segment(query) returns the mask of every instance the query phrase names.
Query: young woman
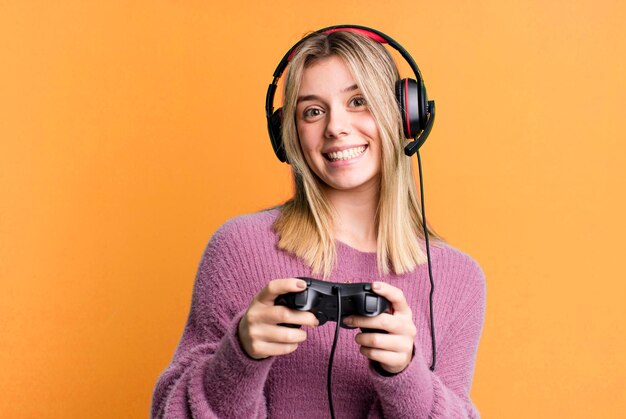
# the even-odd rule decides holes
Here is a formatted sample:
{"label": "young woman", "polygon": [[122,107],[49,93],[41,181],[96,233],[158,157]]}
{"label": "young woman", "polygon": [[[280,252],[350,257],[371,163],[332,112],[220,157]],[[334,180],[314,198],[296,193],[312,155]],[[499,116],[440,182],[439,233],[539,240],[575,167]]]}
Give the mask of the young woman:
{"label": "young woman", "polygon": [[[295,277],[311,277],[339,283],[372,282],[374,291],[392,304],[392,310],[375,317],[350,316],[345,322],[356,329],[341,329],[334,360],[332,389],[334,409],[337,418],[447,418],[480,416],[469,398],[477,348],[484,318],[485,294],[484,274],[476,262],[429,230],[432,274],[436,285],[433,301],[436,337],[436,368],[430,369],[432,361],[429,302],[430,287],[422,218],[410,160],[402,151],[406,143],[394,87],[399,75],[391,56],[374,36],[363,35],[363,31],[346,29],[312,34],[295,49],[286,72],[281,134],[287,159],[293,168],[295,191],[293,198],[279,207],[231,219],[214,233],[200,262],[188,322],[171,364],[160,376],[153,396],[152,417],[201,418],[258,418],[329,417],[326,370],[335,330],[335,322],[319,326],[314,314],[273,305],[278,295],[304,290],[305,283]],[[388,333],[362,333],[359,328],[380,329]],[[279,325],[286,323],[303,326],[298,329]]]}

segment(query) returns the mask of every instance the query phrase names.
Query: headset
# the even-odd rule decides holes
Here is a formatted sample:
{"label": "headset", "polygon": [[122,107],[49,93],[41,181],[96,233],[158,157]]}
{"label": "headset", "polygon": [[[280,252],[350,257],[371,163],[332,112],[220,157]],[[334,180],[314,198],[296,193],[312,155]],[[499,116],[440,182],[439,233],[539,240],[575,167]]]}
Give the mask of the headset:
{"label": "headset", "polygon": [[355,25],[337,25],[315,31],[302,39],[288,50],[278,65],[273,75],[273,79],[268,88],[266,96],[266,114],[268,130],[273,149],[279,161],[289,163],[285,151],[282,139],[282,107],[274,110],[273,105],[275,93],[280,78],[299,46],[311,37],[321,33],[328,34],[340,31],[353,32],[367,37],[381,44],[387,44],[398,52],[407,61],[415,75],[415,79],[407,78],[396,81],[395,92],[401,115],[404,134],[406,139],[414,139],[405,148],[405,154],[411,156],[420,148],[430,133],[435,117],[435,102],[428,99],[427,94],[419,68],[411,56],[400,44],[381,32],[371,28]]}

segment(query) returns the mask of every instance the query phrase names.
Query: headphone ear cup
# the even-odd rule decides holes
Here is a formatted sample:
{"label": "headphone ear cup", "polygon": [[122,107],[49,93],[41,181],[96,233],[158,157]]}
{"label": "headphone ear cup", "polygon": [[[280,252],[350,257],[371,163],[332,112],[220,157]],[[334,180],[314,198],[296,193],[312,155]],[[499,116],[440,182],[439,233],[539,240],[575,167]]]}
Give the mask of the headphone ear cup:
{"label": "headphone ear cup", "polygon": [[420,115],[420,125],[421,129],[425,129],[429,118],[430,110],[428,103],[428,99],[426,89],[424,84],[421,81],[419,84],[419,93]]}
{"label": "headphone ear cup", "polygon": [[426,125],[427,119],[427,102],[426,93],[423,85],[412,79],[406,78],[396,82],[396,96],[400,109],[402,120],[404,134],[407,139],[414,138],[423,130]]}
{"label": "headphone ear cup", "polygon": [[268,122],[268,129],[273,149],[278,159],[282,162],[287,162],[287,158],[282,139],[282,108],[279,108],[273,112]]}

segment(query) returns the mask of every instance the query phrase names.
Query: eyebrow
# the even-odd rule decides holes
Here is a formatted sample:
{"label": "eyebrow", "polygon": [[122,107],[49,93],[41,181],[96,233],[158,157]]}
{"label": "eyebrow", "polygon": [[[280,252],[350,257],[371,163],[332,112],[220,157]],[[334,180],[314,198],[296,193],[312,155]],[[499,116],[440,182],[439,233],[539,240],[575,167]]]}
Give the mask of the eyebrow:
{"label": "eyebrow", "polygon": [[[309,101],[320,100],[319,96],[315,95],[307,95],[303,96],[299,96],[297,100],[297,104],[303,101]],[[357,83],[353,85],[348,87],[341,90],[341,93],[344,93],[356,90],[358,89]]]}

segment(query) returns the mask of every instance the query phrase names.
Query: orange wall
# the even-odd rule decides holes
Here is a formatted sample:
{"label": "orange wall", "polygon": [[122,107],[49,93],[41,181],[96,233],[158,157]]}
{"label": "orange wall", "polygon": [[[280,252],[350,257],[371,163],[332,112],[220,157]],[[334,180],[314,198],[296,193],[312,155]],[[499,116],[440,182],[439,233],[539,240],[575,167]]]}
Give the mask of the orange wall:
{"label": "orange wall", "polygon": [[626,320],[623,247],[625,202],[626,8],[621,1],[396,1],[392,8],[381,1],[273,1],[270,9],[259,2],[149,1],[4,2],[0,6],[0,413],[11,418],[146,418],[154,382],[173,354],[186,319],[195,271],[203,248],[215,228],[234,215],[255,211],[286,199],[291,191],[289,169],[274,159],[266,133],[263,109],[265,90],[280,56],[307,31],[338,22],[373,26],[401,42],[419,62],[430,96],[437,101],[437,123],[422,152],[429,221],[454,245],[476,257],[488,275],[488,306],[472,395],[484,418],[618,418],[626,409]]}

